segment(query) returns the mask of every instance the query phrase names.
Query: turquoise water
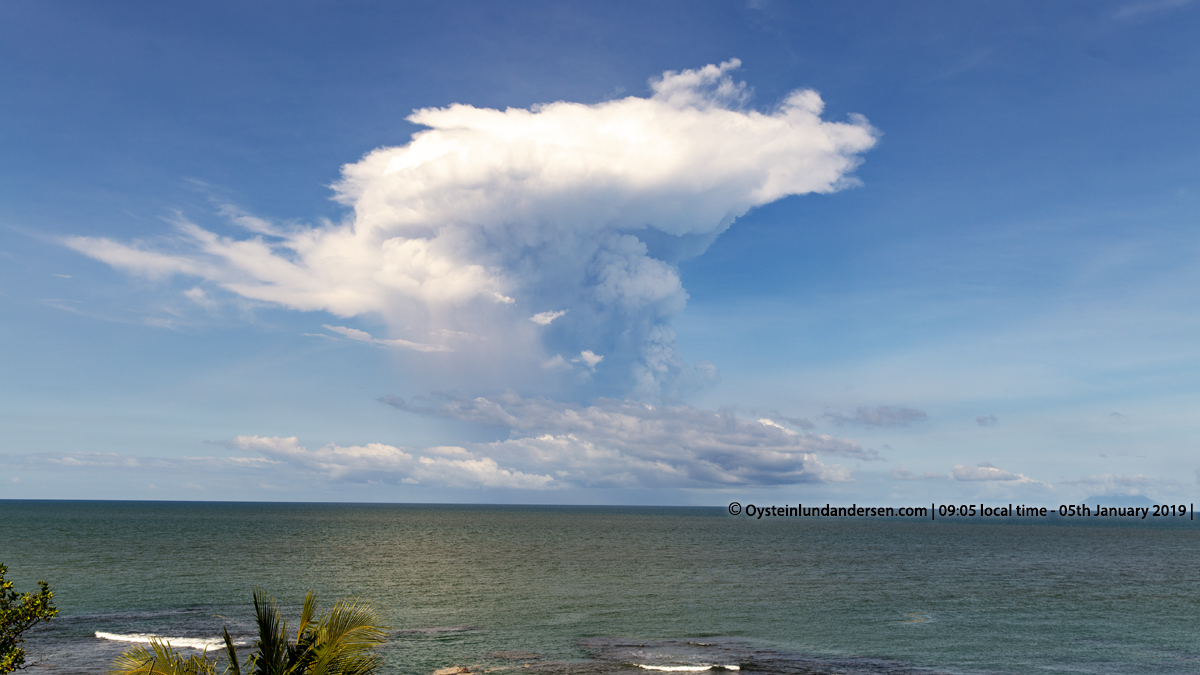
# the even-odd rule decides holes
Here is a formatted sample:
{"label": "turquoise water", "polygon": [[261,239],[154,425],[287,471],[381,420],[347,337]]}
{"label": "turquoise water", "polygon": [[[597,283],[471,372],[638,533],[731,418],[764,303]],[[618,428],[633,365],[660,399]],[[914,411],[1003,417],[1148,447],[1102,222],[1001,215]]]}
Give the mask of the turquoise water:
{"label": "turquoise water", "polygon": [[1027,524],[908,520],[734,518],[721,509],[0,501],[0,558],[23,591],[39,577],[52,581],[61,616],[31,636],[27,646],[41,673],[98,673],[129,643],[96,637],[97,632],[123,636],[147,634],[202,640],[218,636],[222,625],[248,638],[251,588],[262,586],[293,610],[311,588],[327,601],[354,594],[376,603],[393,631],[385,651],[389,672],[426,675],[446,666],[509,667],[547,673],[642,672],[642,665],[739,665],[747,671],[791,673],[908,673],[920,669],[957,673],[1200,673],[1200,576],[1196,569],[1200,532],[1187,521],[1171,526],[1107,526],[1091,521]]}

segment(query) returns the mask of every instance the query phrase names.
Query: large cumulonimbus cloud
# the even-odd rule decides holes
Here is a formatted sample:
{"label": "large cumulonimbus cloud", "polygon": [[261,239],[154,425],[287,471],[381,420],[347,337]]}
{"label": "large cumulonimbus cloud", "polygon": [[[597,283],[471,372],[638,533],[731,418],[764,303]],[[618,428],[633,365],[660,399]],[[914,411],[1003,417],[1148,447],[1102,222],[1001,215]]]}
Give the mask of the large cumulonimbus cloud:
{"label": "large cumulonimbus cloud", "polygon": [[177,222],[178,238],[164,247],[125,243],[97,237],[70,237],[67,246],[119,268],[153,277],[180,275],[199,279],[241,297],[305,311],[324,311],[340,317],[381,316],[391,335],[371,336],[338,325],[340,333],[409,351],[444,371],[468,372],[476,382],[491,372],[502,387],[512,373],[540,372],[544,378],[597,378],[614,394],[661,398],[687,369],[677,351],[669,323],[688,299],[674,263],[704,251],[734,220],[752,208],[790,195],[835,191],[850,184],[860,154],[876,143],[876,131],[859,115],[843,123],[822,120],[822,99],[812,90],[795,91],[769,112],[747,108],[748,90],[728,75],[739,61],[665,74],[651,81],[652,95],[589,104],[558,102],[521,109],[483,109],[464,104],[417,110],[408,119],[426,127],[405,146],[381,148],[344,167],[335,195],[354,212],[342,222],[309,227],[283,227],[242,215],[231,220],[248,231],[242,238],[223,236],[188,222]]}

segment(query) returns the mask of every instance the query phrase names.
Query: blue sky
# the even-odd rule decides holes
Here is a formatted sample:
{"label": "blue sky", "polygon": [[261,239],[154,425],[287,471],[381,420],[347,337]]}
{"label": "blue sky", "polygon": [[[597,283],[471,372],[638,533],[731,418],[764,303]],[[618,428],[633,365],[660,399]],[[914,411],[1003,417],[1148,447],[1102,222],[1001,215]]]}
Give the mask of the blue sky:
{"label": "blue sky", "polygon": [[209,3],[188,7],[158,3],[9,2],[0,9],[0,173],[0,498],[90,498],[717,504],[729,501],[912,503],[997,500],[1056,505],[1099,494],[1142,494],[1161,501],[1192,501],[1199,478],[1198,266],[1200,2],[1001,3]]}

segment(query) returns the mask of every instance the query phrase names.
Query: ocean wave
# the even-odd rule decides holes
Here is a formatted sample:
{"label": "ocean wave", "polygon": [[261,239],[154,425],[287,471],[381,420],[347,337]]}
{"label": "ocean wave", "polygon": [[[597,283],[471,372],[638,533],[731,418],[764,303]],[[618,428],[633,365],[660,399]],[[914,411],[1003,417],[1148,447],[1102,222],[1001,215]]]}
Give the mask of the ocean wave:
{"label": "ocean wave", "polygon": [[[148,644],[153,640],[157,640],[174,648],[185,648],[199,650],[216,650],[225,649],[225,644],[223,638],[192,638],[164,636],[150,633],[140,633],[120,634],[96,631],[94,636],[100,639],[133,643],[141,643]],[[234,641],[235,645],[248,644],[244,641]]]}
{"label": "ocean wave", "polygon": [[688,665],[670,666],[639,664],[633,664],[640,668],[648,670],[675,672],[681,671],[686,672],[700,672],[715,669],[735,671],[740,670],[740,666],[734,665]]}

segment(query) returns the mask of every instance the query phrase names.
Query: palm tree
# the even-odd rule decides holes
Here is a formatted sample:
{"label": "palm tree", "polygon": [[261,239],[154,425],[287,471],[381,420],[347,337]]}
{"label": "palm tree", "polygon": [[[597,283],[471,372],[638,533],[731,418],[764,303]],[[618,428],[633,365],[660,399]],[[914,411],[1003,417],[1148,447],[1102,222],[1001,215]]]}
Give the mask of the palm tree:
{"label": "palm tree", "polygon": [[[255,651],[244,664],[240,664],[233,641],[226,628],[223,633],[228,656],[227,675],[248,675],[372,675],[382,666],[383,658],[373,649],[386,641],[386,634],[373,607],[356,599],[342,599],[330,611],[316,618],[317,599],[314,592],[307,593],[294,641],[287,637],[287,622],[283,620],[277,603],[260,589],[255,589],[254,600],[259,635],[253,646]],[[139,646],[125,652],[114,661],[108,675],[218,675],[217,662],[207,658],[207,654],[184,658],[166,644],[156,639],[148,647]]]}

